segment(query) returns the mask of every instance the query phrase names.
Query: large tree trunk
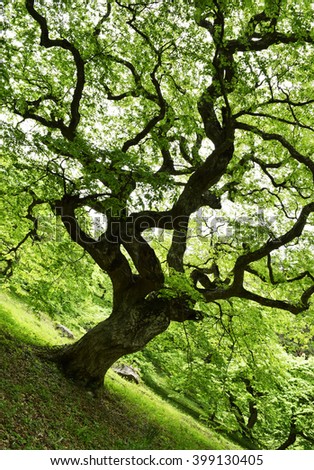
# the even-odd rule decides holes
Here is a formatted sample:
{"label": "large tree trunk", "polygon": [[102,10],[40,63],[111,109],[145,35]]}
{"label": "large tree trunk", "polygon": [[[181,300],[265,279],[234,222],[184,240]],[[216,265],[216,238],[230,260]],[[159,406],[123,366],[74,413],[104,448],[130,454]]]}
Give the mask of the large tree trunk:
{"label": "large tree trunk", "polygon": [[170,313],[168,304],[160,299],[146,300],[130,307],[124,305],[113,311],[110,317],[97,325],[74,344],[66,347],[57,352],[54,358],[62,367],[66,375],[72,378],[88,388],[96,389],[102,387],[105,374],[114,362],[123,356],[140,350],[153,338],[167,329],[170,322]]}

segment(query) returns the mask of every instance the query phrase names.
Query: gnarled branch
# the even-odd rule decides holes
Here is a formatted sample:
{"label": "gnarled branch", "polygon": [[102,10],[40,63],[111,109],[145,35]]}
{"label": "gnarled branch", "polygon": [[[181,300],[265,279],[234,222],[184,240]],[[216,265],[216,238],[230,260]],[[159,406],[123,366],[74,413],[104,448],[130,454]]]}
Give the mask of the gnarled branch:
{"label": "gnarled branch", "polygon": [[34,7],[34,0],[26,0],[25,5],[28,12],[40,27],[41,31],[40,45],[44,46],[46,48],[59,47],[70,52],[72,54],[76,68],[76,82],[71,104],[71,116],[69,125],[65,125],[62,119],[49,121],[40,116],[30,112],[26,112],[23,117],[33,119],[50,128],[59,128],[64,137],[70,140],[74,139],[76,130],[80,120],[80,116],[79,109],[85,83],[85,66],[84,61],[78,49],[70,42],[66,39],[50,39],[48,27],[46,18],[39,13]]}

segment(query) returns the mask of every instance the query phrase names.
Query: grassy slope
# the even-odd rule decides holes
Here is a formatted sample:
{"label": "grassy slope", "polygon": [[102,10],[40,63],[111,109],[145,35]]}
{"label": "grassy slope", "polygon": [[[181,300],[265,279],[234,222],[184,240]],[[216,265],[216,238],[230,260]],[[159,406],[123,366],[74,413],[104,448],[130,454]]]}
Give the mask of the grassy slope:
{"label": "grassy slope", "polygon": [[182,413],[164,401],[145,386],[130,384],[112,372],[108,376],[104,393],[99,399],[64,378],[55,365],[39,359],[33,352],[32,344],[57,344],[64,341],[58,334],[49,318],[43,315],[39,318],[30,311],[21,303],[5,294],[0,293],[0,327],[1,331],[0,354],[3,372],[1,379],[1,400],[3,408],[4,424],[1,439],[1,448],[9,449],[235,449],[239,447],[203,426],[189,416]]}

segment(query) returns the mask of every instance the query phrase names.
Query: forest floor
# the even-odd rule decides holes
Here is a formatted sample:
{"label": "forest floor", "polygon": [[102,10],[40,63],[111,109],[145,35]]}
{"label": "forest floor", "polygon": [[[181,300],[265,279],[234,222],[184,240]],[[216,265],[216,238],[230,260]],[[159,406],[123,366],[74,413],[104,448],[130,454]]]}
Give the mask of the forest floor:
{"label": "forest floor", "polygon": [[3,422],[1,426],[0,449],[132,449],[136,450],[145,449],[241,449],[238,445],[226,439],[165,401],[142,383],[138,385],[127,382],[112,371],[107,376],[103,394],[97,398],[65,378],[55,364],[40,359],[35,353],[34,345],[56,344],[61,342],[52,322],[43,315],[39,318],[27,307],[16,299],[6,294],[0,294],[0,353],[2,374],[1,379],[1,398]]}

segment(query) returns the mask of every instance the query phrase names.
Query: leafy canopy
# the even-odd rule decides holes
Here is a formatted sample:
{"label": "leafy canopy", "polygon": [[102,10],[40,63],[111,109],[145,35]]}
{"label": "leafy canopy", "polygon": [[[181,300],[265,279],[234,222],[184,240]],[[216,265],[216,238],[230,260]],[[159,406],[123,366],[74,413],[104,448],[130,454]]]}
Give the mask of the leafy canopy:
{"label": "leafy canopy", "polygon": [[[4,107],[3,133],[5,145],[3,196],[19,220],[17,232],[11,222],[6,228],[3,270],[9,272],[14,258],[25,241],[36,240],[38,211],[51,209],[60,217],[72,239],[81,245],[118,286],[123,275],[125,285],[130,285],[135,273],[140,275],[144,295],[163,286],[165,271],[159,261],[167,261],[172,279],[180,272],[178,282],[170,281],[168,288],[177,292],[173,285],[183,281],[194,304],[198,297],[189,292],[194,289],[208,302],[235,297],[252,300],[264,306],[285,309],[295,314],[307,308],[314,289],[311,262],[314,163],[312,159],[313,67],[313,5],[309,2],[233,2],[218,1],[184,2],[64,2],[25,0],[4,3],[5,42],[2,92]],[[122,271],[113,275],[112,264],[119,259]],[[157,254],[148,245],[161,248]],[[89,223],[91,215],[98,223]]]}
{"label": "leafy canopy", "polygon": [[[288,426],[309,443],[313,372],[312,361],[294,357],[298,343],[310,344],[312,339],[314,278],[313,263],[313,107],[314,103],[313,2],[229,0],[180,1],[18,0],[4,2],[4,52],[1,94],[4,107],[2,118],[3,147],[0,186],[4,216],[1,222],[1,269],[18,291],[32,292],[41,307],[47,301],[51,312],[75,314],[75,306],[102,297],[103,271],[111,278],[115,306],[133,288],[129,302],[135,303],[148,296],[160,296],[178,309],[170,320],[205,319],[202,323],[188,324],[188,332],[195,343],[190,347],[194,372],[188,384],[181,334],[175,325],[159,344],[150,346],[153,358],[175,356],[168,345],[177,340],[180,350],[174,360],[162,365],[173,378],[173,388],[180,392],[194,390],[206,417],[251,438],[257,409],[259,418],[254,437],[267,444],[267,433],[273,432],[279,444]],[[63,292],[71,300],[65,308]],[[55,226],[49,213],[59,218]],[[81,289],[72,288],[80,281]]]}

